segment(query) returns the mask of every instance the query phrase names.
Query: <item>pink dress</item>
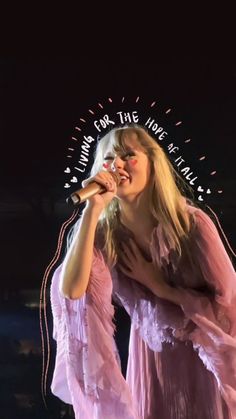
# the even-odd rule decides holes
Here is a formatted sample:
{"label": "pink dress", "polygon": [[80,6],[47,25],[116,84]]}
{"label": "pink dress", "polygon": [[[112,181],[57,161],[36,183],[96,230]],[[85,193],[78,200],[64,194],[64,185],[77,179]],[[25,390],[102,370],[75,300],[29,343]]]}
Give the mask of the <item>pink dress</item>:
{"label": "pink dress", "polygon": [[[51,288],[51,301],[54,323],[53,335],[57,342],[57,350],[55,367],[51,388],[53,393],[65,402],[73,405],[76,419],[236,419],[236,275],[213,222],[202,210],[188,206],[189,211],[193,214],[195,221],[188,247],[195,260],[192,265],[184,255],[178,262],[175,250],[170,248],[160,225],[153,230],[150,250],[152,257],[161,267],[169,284],[177,286],[181,292],[182,300],[179,306],[155,296],[143,286],[125,276],[117,268],[110,272],[104,261],[101,251],[95,248],[90,281],[86,294],[79,300],[70,300],[62,297],[59,291],[60,267],[54,272]],[[124,306],[131,318],[131,328],[126,381],[122,376],[118,352],[113,338],[114,330],[113,318],[114,310],[111,300],[111,295]],[[122,236],[130,233],[124,230]]]}

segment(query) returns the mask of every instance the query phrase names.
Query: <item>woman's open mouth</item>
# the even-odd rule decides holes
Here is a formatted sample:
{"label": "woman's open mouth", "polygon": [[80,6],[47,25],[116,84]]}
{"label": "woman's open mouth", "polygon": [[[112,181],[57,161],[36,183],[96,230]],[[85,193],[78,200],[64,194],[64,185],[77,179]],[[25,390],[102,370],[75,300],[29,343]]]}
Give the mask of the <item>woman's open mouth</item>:
{"label": "woman's open mouth", "polygon": [[126,175],[121,175],[120,177],[121,181],[120,179],[120,184],[123,184],[130,180],[129,177],[125,176]]}

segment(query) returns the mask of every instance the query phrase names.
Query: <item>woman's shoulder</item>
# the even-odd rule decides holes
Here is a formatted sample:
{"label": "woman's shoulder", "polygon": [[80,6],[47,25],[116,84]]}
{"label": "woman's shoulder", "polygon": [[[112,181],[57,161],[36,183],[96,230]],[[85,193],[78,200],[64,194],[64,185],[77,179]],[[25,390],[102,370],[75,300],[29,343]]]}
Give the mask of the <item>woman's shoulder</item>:
{"label": "woman's shoulder", "polygon": [[[203,209],[194,205],[188,205],[187,208],[191,218],[190,238],[200,239],[207,240],[213,240],[219,237],[220,235],[217,225],[219,222],[217,216],[214,212],[207,209]],[[214,218],[213,216],[214,213]]]}
{"label": "woman's shoulder", "polygon": [[186,206],[188,212],[195,226],[207,224],[215,226],[213,219],[213,212],[210,214],[207,209],[203,209],[199,207],[194,204],[187,203]]}

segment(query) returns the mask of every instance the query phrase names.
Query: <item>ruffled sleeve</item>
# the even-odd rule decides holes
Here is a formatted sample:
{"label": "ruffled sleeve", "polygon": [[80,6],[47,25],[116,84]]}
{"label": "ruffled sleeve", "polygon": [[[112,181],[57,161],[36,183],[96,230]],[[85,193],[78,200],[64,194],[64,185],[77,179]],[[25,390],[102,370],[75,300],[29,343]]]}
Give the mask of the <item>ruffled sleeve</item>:
{"label": "ruffled sleeve", "polygon": [[186,288],[179,287],[181,299],[181,307],[187,319],[190,319],[196,326],[194,330],[189,335],[189,339],[192,340],[194,346],[198,351],[200,357],[205,365],[215,376],[222,394],[229,408],[233,418],[236,418],[236,276],[235,271],[214,224],[208,215],[198,208],[194,213],[195,223],[195,227],[191,239],[190,247],[194,262],[198,266],[202,276],[205,281],[213,291],[213,295],[209,296],[197,291]]}
{"label": "ruffled sleeve", "polygon": [[113,285],[113,297],[116,303],[122,305],[130,316],[132,326],[136,329],[141,337],[153,351],[160,352],[162,349],[162,343],[166,342],[172,343],[176,340],[174,335],[183,330],[189,322],[185,317],[182,308],[170,302],[157,297],[145,287],[133,280],[129,278],[117,269],[113,269],[112,273]]}
{"label": "ruffled sleeve", "polygon": [[54,372],[51,387],[52,392],[63,401],[73,405],[76,419],[119,419],[123,418],[138,419],[133,410],[129,389],[121,373],[119,357],[113,336],[114,328],[113,320],[114,308],[111,302],[111,289],[112,285],[110,273],[100,251],[94,250],[93,262],[89,284],[86,292],[82,298],[75,300],[64,298],[59,291],[61,265],[57,268],[53,275],[51,287],[51,304],[53,317],[54,337],[57,342],[57,349]]}

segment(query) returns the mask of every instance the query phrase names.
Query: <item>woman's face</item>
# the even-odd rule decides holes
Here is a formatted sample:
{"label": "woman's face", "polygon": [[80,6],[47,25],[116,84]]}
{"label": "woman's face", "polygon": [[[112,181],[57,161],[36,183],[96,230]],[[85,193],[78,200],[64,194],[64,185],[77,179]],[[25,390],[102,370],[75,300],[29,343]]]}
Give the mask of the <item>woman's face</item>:
{"label": "woman's face", "polygon": [[150,162],[139,143],[135,138],[130,137],[124,141],[126,146],[124,151],[115,153],[112,149],[112,147],[107,149],[105,153],[103,167],[107,170],[117,170],[119,173],[122,179],[117,189],[117,196],[121,199],[133,199],[145,190],[148,186],[150,175]]}

